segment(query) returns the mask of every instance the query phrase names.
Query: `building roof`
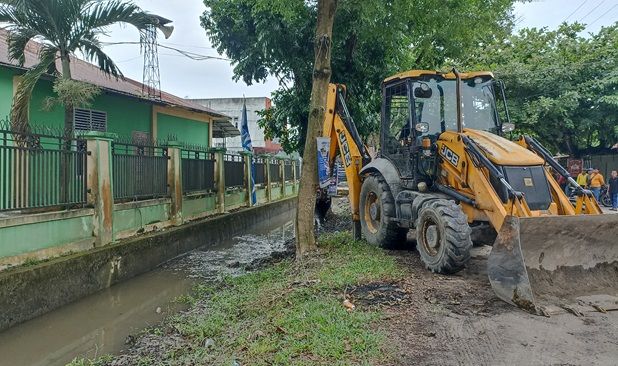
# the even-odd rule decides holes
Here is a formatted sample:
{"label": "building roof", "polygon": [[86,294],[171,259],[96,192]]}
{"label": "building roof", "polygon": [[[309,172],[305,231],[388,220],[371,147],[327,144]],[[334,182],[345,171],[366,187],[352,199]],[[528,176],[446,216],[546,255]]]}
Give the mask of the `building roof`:
{"label": "building roof", "polygon": [[[205,106],[176,96],[161,90],[161,100],[152,100],[142,94],[143,84],[139,82],[126,77],[116,78],[105,74],[95,65],[71,56],[71,75],[73,79],[99,86],[104,90],[112,93],[124,95],[157,104],[181,108],[200,113],[206,113],[214,119],[213,137],[229,137],[241,134],[238,130],[230,121],[230,117]],[[0,65],[22,69],[32,68],[39,60],[38,55],[41,44],[33,41],[28,43],[25,50],[25,63],[21,68],[16,60],[11,60],[8,53],[8,31],[0,28]],[[58,59],[56,68],[60,69],[60,63]]]}
{"label": "building roof", "polygon": [[[392,76],[385,79],[384,82],[387,83],[391,81],[399,79],[412,78],[417,78],[421,76],[430,75],[439,75],[446,79],[454,79],[456,78],[455,74],[451,72],[447,73],[443,73],[433,70],[410,70]],[[486,71],[479,71],[477,72],[464,72],[460,73],[461,79],[469,79],[474,78],[480,76],[485,76],[494,77],[493,73]]]}

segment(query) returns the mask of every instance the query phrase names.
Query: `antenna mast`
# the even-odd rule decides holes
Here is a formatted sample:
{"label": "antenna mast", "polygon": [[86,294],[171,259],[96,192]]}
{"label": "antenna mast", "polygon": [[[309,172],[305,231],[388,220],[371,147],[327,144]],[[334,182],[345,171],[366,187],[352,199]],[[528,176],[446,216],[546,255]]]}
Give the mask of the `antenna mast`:
{"label": "antenna mast", "polygon": [[151,24],[142,32],[140,41],[142,50],[144,57],[144,63],[142,89],[142,94],[150,99],[161,100],[161,90],[160,73],[158,53],[158,46],[157,39],[158,35],[157,31],[161,30],[166,39],[170,37],[173,31],[174,27],[169,25],[172,21],[162,17],[158,17],[158,24]]}

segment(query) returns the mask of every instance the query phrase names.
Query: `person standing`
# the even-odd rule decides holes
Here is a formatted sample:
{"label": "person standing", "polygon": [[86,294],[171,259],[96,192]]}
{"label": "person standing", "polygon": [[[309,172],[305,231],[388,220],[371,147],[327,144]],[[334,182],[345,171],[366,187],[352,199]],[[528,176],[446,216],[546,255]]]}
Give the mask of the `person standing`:
{"label": "person standing", "polygon": [[582,169],[582,170],[578,175],[576,180],[577,184],[581,186],[582,188],[586,188],[587,184],[588,176],[588,174],[586,170]]}
{"label": "person standing", "polygon": [[612,206],[611,210],[616,211],[618,211],[618,171],[614,170],[611,172],[611,176],[608,181],[609,190],[609,194],[612,200]]}
{"label": "person standing", "polygon": [[594,168],[588,179],[589,183],[590,190],[591,190],[597,202],[600,202],[600,197],[601,189],[605,184],[605,182],[603,176],[599,171],[598,169]]}

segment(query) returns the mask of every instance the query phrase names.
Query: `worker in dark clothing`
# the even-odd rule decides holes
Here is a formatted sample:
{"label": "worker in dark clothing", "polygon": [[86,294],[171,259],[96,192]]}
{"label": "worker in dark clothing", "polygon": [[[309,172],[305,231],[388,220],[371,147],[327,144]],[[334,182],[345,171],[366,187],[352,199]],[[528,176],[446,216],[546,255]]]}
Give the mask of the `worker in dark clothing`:
{"label": "worker in dark clothing", "polygon": [[608,185],[609,187],[608,192],[612,200],[612,206],[611,210],[616,211],[618,211],[618,171],[614,170],[613,170],[610,177],[608,181]]}

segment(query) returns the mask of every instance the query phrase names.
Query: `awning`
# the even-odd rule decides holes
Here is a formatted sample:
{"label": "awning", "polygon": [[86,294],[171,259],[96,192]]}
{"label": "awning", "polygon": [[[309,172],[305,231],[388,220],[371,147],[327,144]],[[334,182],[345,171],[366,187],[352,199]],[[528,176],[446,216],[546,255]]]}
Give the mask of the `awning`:
{"label": "awning", "polygon": [[240,136],[240,132],[238,128],[231,122],[229,118],[224,119],[214,119],[213,138],[223,138]]}

